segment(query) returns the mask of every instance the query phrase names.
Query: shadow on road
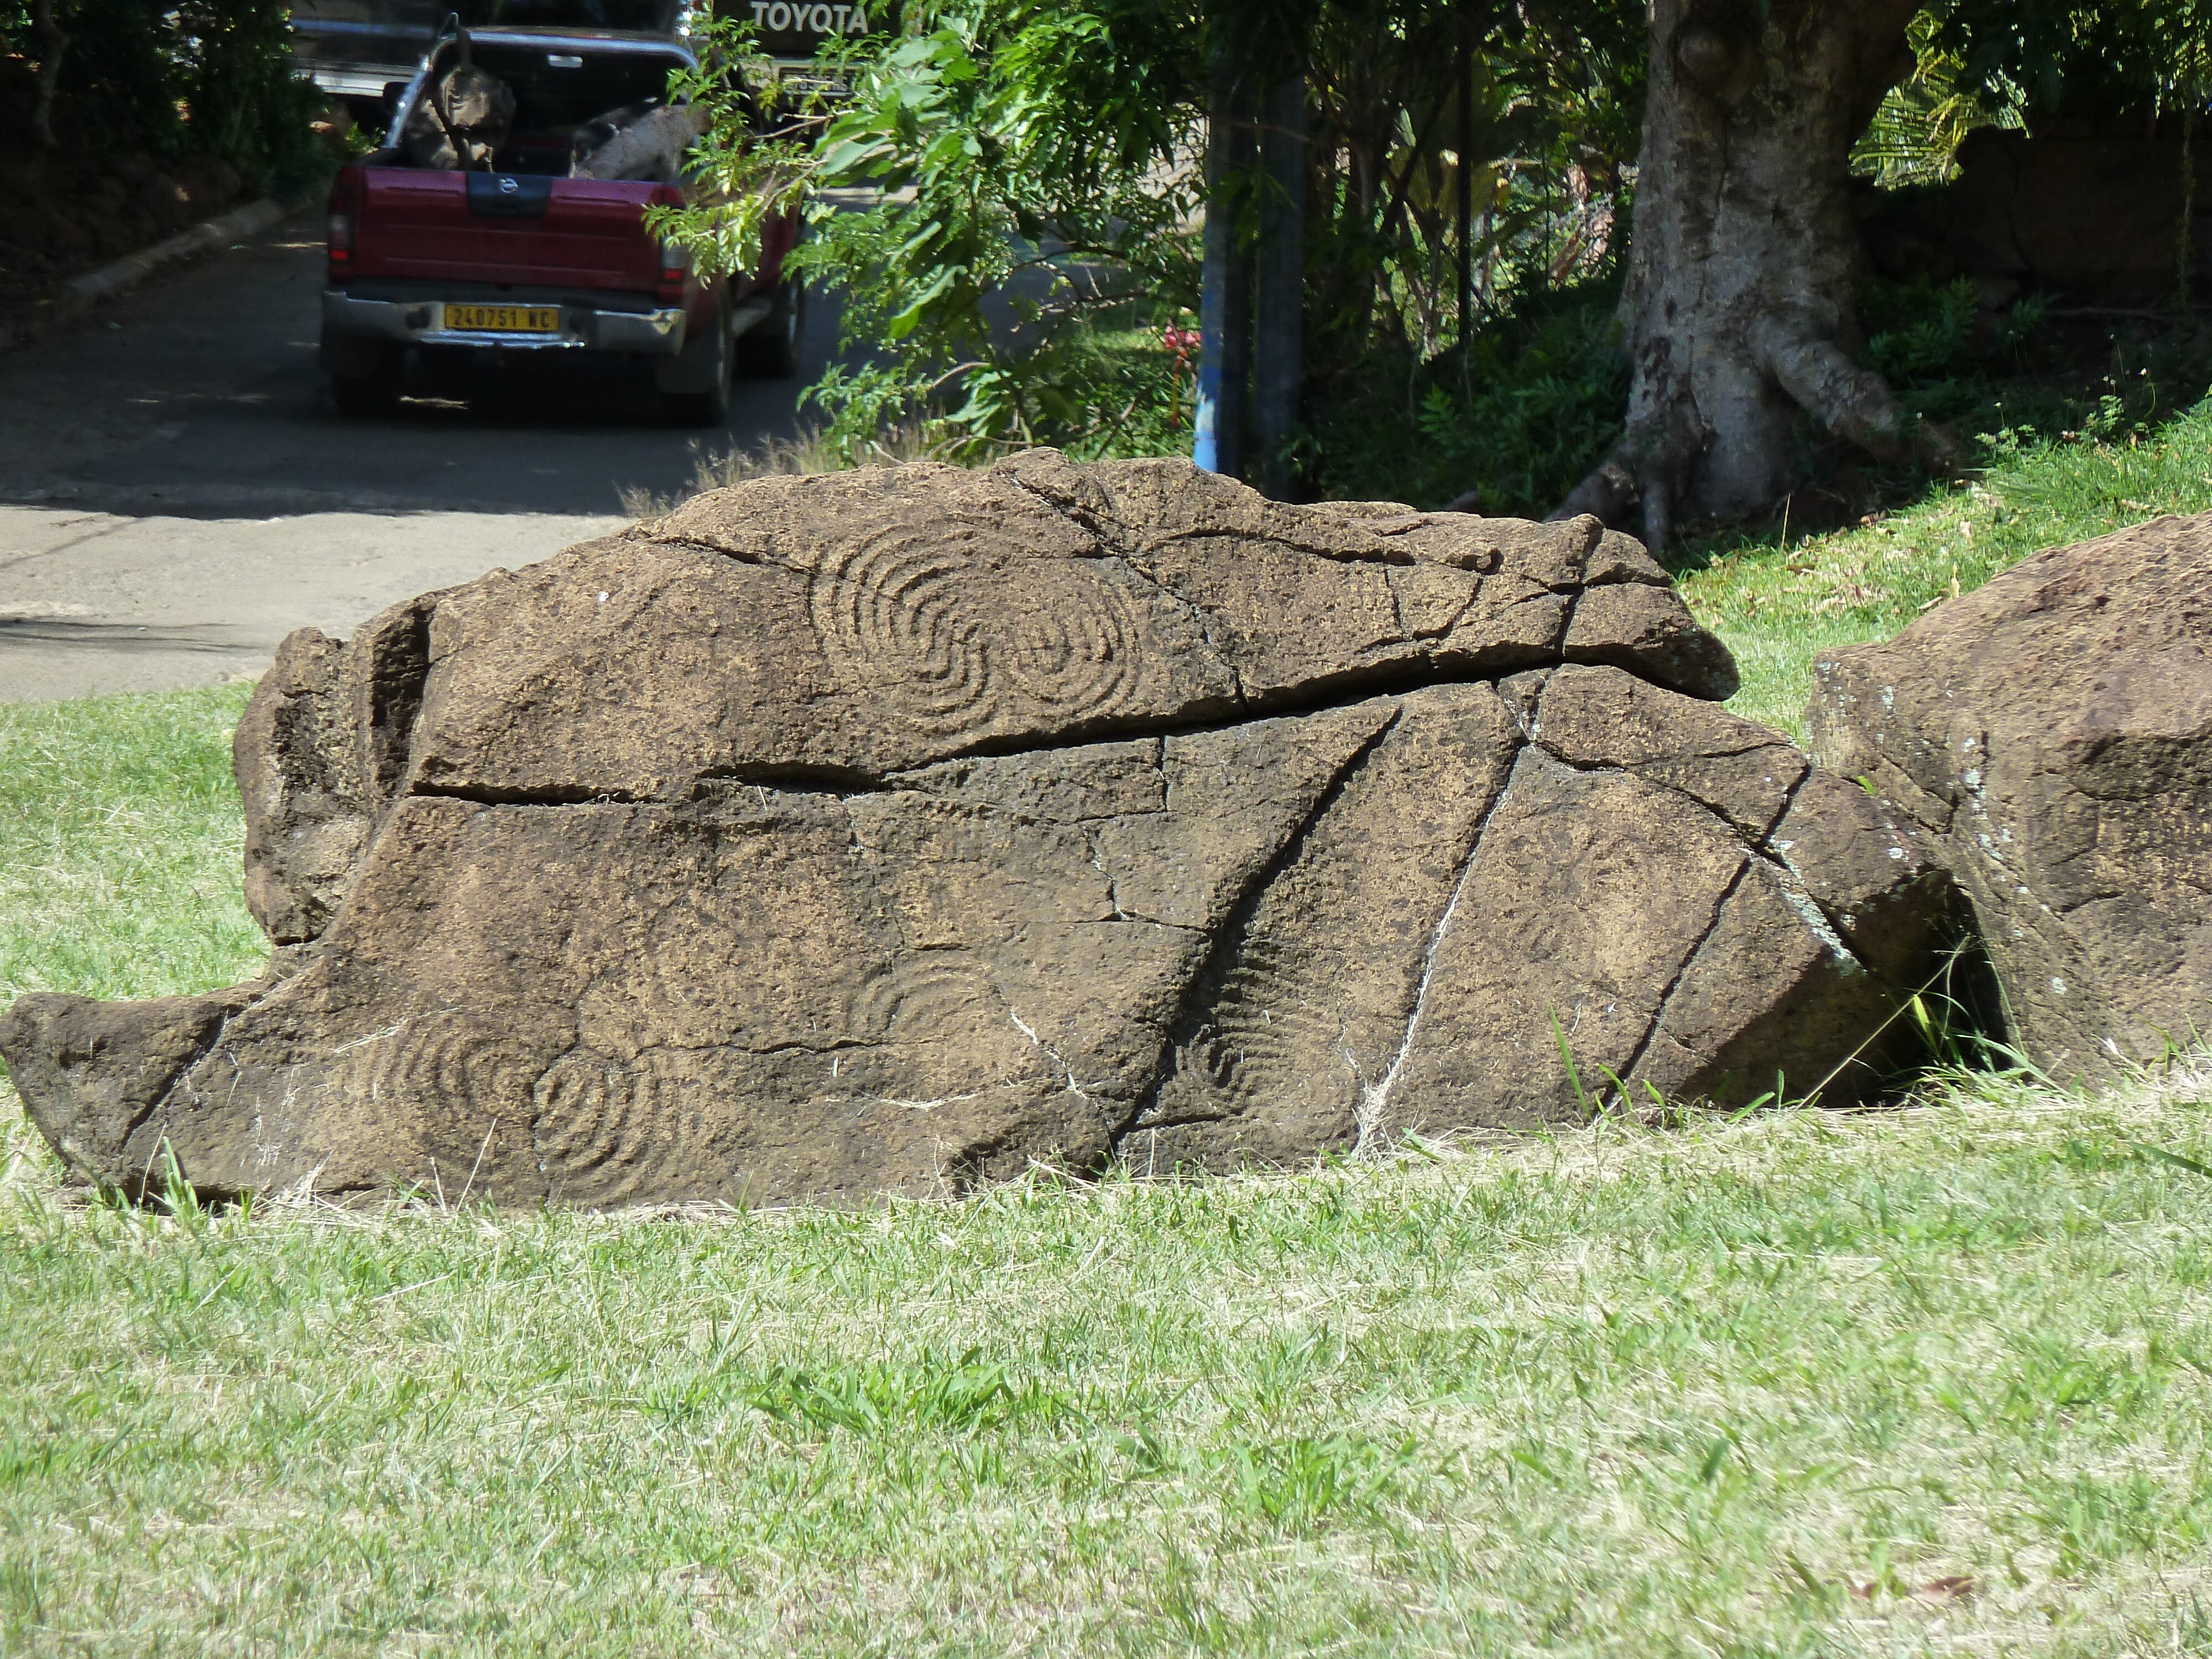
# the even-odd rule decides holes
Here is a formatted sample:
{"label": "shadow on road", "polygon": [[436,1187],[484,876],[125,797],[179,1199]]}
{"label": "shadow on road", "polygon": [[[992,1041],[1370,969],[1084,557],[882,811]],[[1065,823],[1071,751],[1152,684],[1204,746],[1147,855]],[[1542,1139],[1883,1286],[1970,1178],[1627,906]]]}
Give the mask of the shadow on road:
{"label": "shadow on road", "polygon": [[471,384],[465,398],[424,383],[387,418],[341,418],[325,398],[315,361],[324,270],[319,216],[309,213],[221,258],[174,272],[0,360],[0,702],[38,701],[204,684],[260,672],[287,632],[307,625],[340,637],[397,600],[535,561],[621,526],[625,490],[669,497],[690,484],[699,456],[797,434],[796,392],[820,371],[836,337],[835,307],[811,306],[798,380],[739,382],[726,427],[689,431],[665,425],[647,371],[515,372]]}
{"label": "shadow on road", "polygon": [[223,624],[207,624],[196,627],[162,627],[101,622],[79,622],[44,619],[19,619],[0,616],[0,647],[36,644],[81,651],[143,653],[146,653],[198,652],[227,654],[240,650],[246,630]]}
{"label": "shadow on road", "polygon": [[335,511],[454,511],[599,515],[617,513],[624,489],[669,495],[690,477],[698,445],[716,452],[797,433],[796,392],[819,372],[835,343],[835,307],[811,306],[797,380],[738,382],[728,426],[703,433],[666,426],[645,370],[510,371],[471,383],[465,401],[446,386],[422,386],[388,418],[341,418],[325,398],[314,359],[324,271],[318,214],[300,215],[262,240],[101,307],[79,325],[0,357],[0,502],[125,514],[232,518]]}

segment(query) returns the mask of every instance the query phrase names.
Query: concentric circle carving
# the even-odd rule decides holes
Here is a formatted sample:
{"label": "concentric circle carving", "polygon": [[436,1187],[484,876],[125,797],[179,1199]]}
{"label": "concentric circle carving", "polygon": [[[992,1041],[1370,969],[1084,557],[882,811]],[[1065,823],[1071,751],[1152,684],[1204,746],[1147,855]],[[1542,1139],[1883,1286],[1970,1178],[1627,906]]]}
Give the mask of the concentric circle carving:
{"label": "concentric circle carving", "polygon": [[541,1169],[555,1196],[599,1205],[621,1204],[644,1192],[661,1194],[696,1178],[708,1136],[700,1115],[707,1097],[704,1075],[684,1075],[684,1058],[647,1054],[628,1066],[600,1056],[579,1054],[566,1058],[547,1072],[537,1086],[533,1138]]}
{"label": "concentric circle carving", "polygon": [[859,538],[819,566],[809,589],[811,617],[831,662],[849,684],[866,685],[902,719],[934,736],[953,738],[1012,726],[1067,726],[1110,714],[1134,700],[1142,672],[1142,629],[1132,599],[1091,561],[1028,556],[988,527],[886,528]]}

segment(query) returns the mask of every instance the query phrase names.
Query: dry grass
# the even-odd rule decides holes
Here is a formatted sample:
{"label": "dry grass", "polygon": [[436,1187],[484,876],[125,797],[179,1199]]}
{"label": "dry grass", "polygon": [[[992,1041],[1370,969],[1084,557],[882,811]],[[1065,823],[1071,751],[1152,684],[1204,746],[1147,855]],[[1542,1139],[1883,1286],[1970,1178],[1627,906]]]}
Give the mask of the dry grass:
{"label": "dry grass", "polygon": [[715,453],[693,442],[693,474],[688,484],[668,496],[634,487],[624,488],[620,497],[623,511],[640,520],[662,515],[692,496],[764,477],[813,474],[866,467],[902,465],[936,458],[916,429],[892,428],[872,441],[858,459],[848,459],[812,431],[790,440],[770,437],[756,445]]}

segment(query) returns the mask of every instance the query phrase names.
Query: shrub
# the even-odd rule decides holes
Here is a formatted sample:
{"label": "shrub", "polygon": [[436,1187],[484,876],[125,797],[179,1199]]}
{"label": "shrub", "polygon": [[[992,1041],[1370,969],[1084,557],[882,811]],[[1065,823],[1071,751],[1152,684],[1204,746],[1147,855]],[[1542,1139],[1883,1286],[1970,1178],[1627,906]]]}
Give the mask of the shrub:
{"label": "shrub", "polygon": [[1425,365],[1406,364],[1401,374],[1370,376],[1366,395],[1356,393],[1315,417],[1322,493],[1331,496],[1401,498],[1433,508],[1474,489],[1484,513],[1540,518],[1554,507],[1618,434],[1626,392],[1627,365],[1615,322],[1618,283],[1607,278],[1536,296],[1483,327],[1463,351],[1454,349]]}

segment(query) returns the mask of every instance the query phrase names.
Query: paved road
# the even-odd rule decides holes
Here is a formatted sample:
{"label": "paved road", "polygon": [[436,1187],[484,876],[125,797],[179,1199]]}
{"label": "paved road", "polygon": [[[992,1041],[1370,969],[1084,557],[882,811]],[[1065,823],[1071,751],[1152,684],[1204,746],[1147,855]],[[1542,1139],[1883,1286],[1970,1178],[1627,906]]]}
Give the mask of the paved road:
{"label": "paved road", "polygon": [[[94,313],[94,321],[0,358],[0,702],[197,685],[259,672],[285,631],[308,623],[339,635],[399,598],[538,558],[620,525],[624,488],[668,495],[690,478],[702,436],[661,426],[649,383],[641,377],[522,380],[484,404],[410,399],[388,420],[342,421],[322,399],[313,361],[321,278],[320,216],[311,211],[225,257],[167,276]],[[794,391],[815,374],[832,343],[833,320],[818,307],[811,317],[799,381],[741,383],[728,430],[702,435],[714,451],[795,431]]]}

